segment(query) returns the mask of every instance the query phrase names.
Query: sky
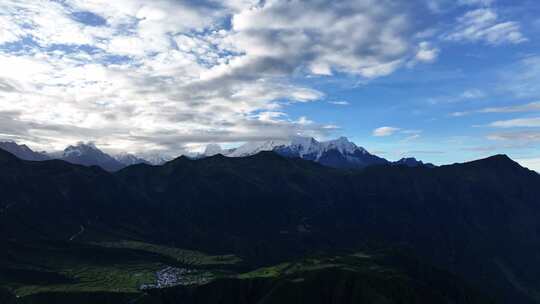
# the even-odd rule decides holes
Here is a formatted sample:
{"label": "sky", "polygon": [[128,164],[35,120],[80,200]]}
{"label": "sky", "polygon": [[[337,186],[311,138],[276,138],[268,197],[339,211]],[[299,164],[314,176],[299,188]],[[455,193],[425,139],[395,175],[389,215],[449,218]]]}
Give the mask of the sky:
{"label": "sky", "polygon": [[312,136],[321,140],[344,136],[373,153],[391,160],[411,156],[438,164],[460,162],[503,153],[530,168],[540,170],[540,41],[540,2],[533,0],[340,0],[285,1],[215,0],[114,0],[0,0],[0,139],[27,144],[36,150],[57,150],[80,141],[90,141],[107,151],[123,151],[140,154],[163,153],[174,154],[201,149],[210,142],[232,147],[243,142],[287,138],[294,135]]}

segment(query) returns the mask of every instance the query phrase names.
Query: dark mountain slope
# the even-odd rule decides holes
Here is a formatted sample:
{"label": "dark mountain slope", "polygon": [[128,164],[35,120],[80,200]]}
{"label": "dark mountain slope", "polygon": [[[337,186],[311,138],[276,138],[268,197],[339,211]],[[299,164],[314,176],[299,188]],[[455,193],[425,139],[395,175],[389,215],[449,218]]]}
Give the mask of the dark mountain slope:
{"label": "dark mountain slope", "polygon": [[270,153],[261,153],[253,157],[233,159],[218,156],[196,161],[180,158],[161,167],[138,166],[125,169],[116,175],[132,187],[162,205],[166,213],[161,216],[177,227],[174,231],[187,231],[182,239],[174,240],[185,246],[193,246],[210,250],[230,250],[255,260],[267,261],[316,249],[351,248],[373,243],[408,247],[433,263],[482,283],[487,288],[496,286],[510,299],[527,301],[536,298],[535,290],[539,290],[540,250],[539,225],[537,220],[540,216],[540,175],[519,166],[504,155],[474,162],[437,168],[390,166],[372,167],[356,173],[334,170],[301,160],[281,158]]}
{"label": "dark mountain slope", "polygon": [[131,228],[142,224],[138,223],[139,213],[143,208],[138,199],[132,195],[111,175],[98,167],[84,167],[57,160],[33,162],[20,160],[8,153],[0,150],[0,237],[21,240],[54,239],[67,240],[71,238],[103,237],[94,234],[104,235],[129,234]]}
{"label": "dark mountain slope", "polygon": [[19,160],[7,153],[0,153],[0,190],[4,196],[0,199],[0,236],[19,239],[48,238],[86,240],[133,238],[211,252],[234,253],[243,256],[248,263],[263,264],[284,260],[316,251],[334,252],[368,246],[382,247],[393,246],[408,248],[426,261],[467,278],[472,282],[482,285],[485,291],[498,293],[504,302],[523,303],[539,303],[540,275],[540,176],[518,165],[505,156],[497,156],[479,161],[436,168],[393,166],[370,167],[360,171],[344,171],[328,168],[308,161],[286,158],[267,152],[244,158],[227,158],[219,155],[199,160],[179,158],[162,166],[134,165],[112,175],[96,167],[87,168],[59,161],[29,162]]}

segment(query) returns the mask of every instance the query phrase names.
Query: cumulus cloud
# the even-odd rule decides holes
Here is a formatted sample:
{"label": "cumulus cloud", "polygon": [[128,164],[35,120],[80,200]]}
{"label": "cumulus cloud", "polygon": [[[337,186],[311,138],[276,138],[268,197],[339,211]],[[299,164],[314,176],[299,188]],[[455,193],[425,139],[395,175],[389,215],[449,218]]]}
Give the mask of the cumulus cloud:
{"label": "cumulus cloud", "polygon": [[410,47],[406,34],[409,26],[406,16],[397,12],[390,1],[377,1],[371,0],[332,2],[319,0],[310,2],[296,1],[269,1],[263,6],[257,6],[235,15],[232,20],[234,34],[230,38],[236,42],[235,46],[251,57],[278,58],[274,64],[280,64],[286,69],[294,62],[293,68],[302,68],[313,74],[322,75],[330,75],[335,72],[343,72],[356,74],[369,78],[388,75],[400,66]]}
{"label": "cumulus cloud", "polygon": [[385,127],[380,127],[374,130],[373,131],[373,136],[380,137],[384,137],[393,135],[402,129],[394,127],[387,126],[383,126]]}
{"label": "cumulus cloud", "polygon": [[[511,21],[500,21],[497,12],[491,8],[480,8],[468,12],[457,19],[457,25],[450,33],[446,34],[444,38],[451,41],[470,42],[484,42],[493,45],[508,44],[517,44],[526,41],[526,37],[522,34],[519,23]],[[471,1],[475,3],[480,1]]]}
{"label": "cumulus cloud", "polygon": [[262,1],[236,0],[208,2],[160,0],[153,1],[133,0],[106,1],[102,0],[30,1],[5,0],[0,3],[0,90],[3,136],[34,143],[41,148],[59,148],[79,140],[94,141],[101,145],[131,151],[168,150],[182,149],[194,143],[279,139],[298,134],[325,135],[338,126],[319,124],[306,117],[294,118],[286,114],[287,104],[316,101],[325,98],[325,93],[301,83],[304,78],[315,75],[321,77],[341,73],[354,77],[368,79],[389,75],[409,61],[430,62],[436,60],[439,50],[428,41],[416,39],[409,12],[401,1],[384,0],[332,1]]}

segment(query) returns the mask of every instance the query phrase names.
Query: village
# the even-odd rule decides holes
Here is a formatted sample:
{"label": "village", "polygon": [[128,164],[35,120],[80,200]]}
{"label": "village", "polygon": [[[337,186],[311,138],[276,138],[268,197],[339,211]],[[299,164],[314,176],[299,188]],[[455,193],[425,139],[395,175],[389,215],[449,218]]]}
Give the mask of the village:
{"label": "village", "polygon": [[156,272],[156,284],[144,284],[140,286],[139,290],[159,289],[171,287],[181,285],[199,285],[207,283],[211,280],[212,276],[209,272],[201,272],[197,270],[182,268],[170,267],[170,266]]}

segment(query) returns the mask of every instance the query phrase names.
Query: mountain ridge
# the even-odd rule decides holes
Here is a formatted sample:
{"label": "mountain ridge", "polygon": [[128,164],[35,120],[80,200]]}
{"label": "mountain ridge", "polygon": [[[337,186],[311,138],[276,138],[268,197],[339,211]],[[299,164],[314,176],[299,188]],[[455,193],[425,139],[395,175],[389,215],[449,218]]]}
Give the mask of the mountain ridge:
{"label": "mountain ridge", "polygon": [[[301,158],[322,164],[329,167],[349,169],[359,169],[374,165],[388,164],[392,163],[385,159],[369,153],[366,149],[358,146],[344,137],[326,141],[318,141],[311,137],[294,136],[287,140],[273,140],[262,142],[248,142],[236,148],[222,149],[218,144],[209,144],[203,153],[190,155],[182,154],[191,158],[203,158],[219,154],[229,157],[246,157],[265,151],[273,151],[281,155],[291,158]],[[4,145],[12,152],[22,159],[39,161],[51,159],[61,159],[76,164],[89,166],[96,165],[108,171],[114,172],[131,165],[142,163],[156,165],[161,165],[173,159],[156,155],[151,155],[145,158],[132,154],[124,152],[112,155],[104,152],[91,142],[86,143],[82,142],[68,146],[64,150],[50,153],[42,152],[35,152],[25,145],[19,145],[13,142],[0,143],[0,149]],[[402,160],[393,163],[397,165],[435,167],[431,164],[425,164],[412,158],[406,162]]]}
{"label": "mountain ridge", "polygon": [[433,168],[384,165],[368,167],[364,170],[339,170],[306,160],[285,157],[273,152],[264,152],[250,157],[232,158],[219,155],[203,159],[178,158],[162,166],[137,165],[128,167],[113,174],[95,167],[86,167],[55,160],[42,162],[21,161],[6,152],[0,155],[0,191],[4,194],[0,203],[0,239],[16,239],[20,241],[40,239],[69,241],[75,234],[79,242],[118,239],[135,239],[209,252],[238,254],[248,263],[275,262],[312,252],[353,248],[373,243],[408,247],[426,261],[480,284],[486,291],[497,290],[505,300],[514,299],[514,303],[533,303],[529,294],[516,289],[506,278],[509,273],[527,290],[535,291],[540,263],[536,263],[535,254],[540,248],[540,239],[538,235],[540,211],[538,204],[540,177],[505,156],[496,156],[472,162]]}

